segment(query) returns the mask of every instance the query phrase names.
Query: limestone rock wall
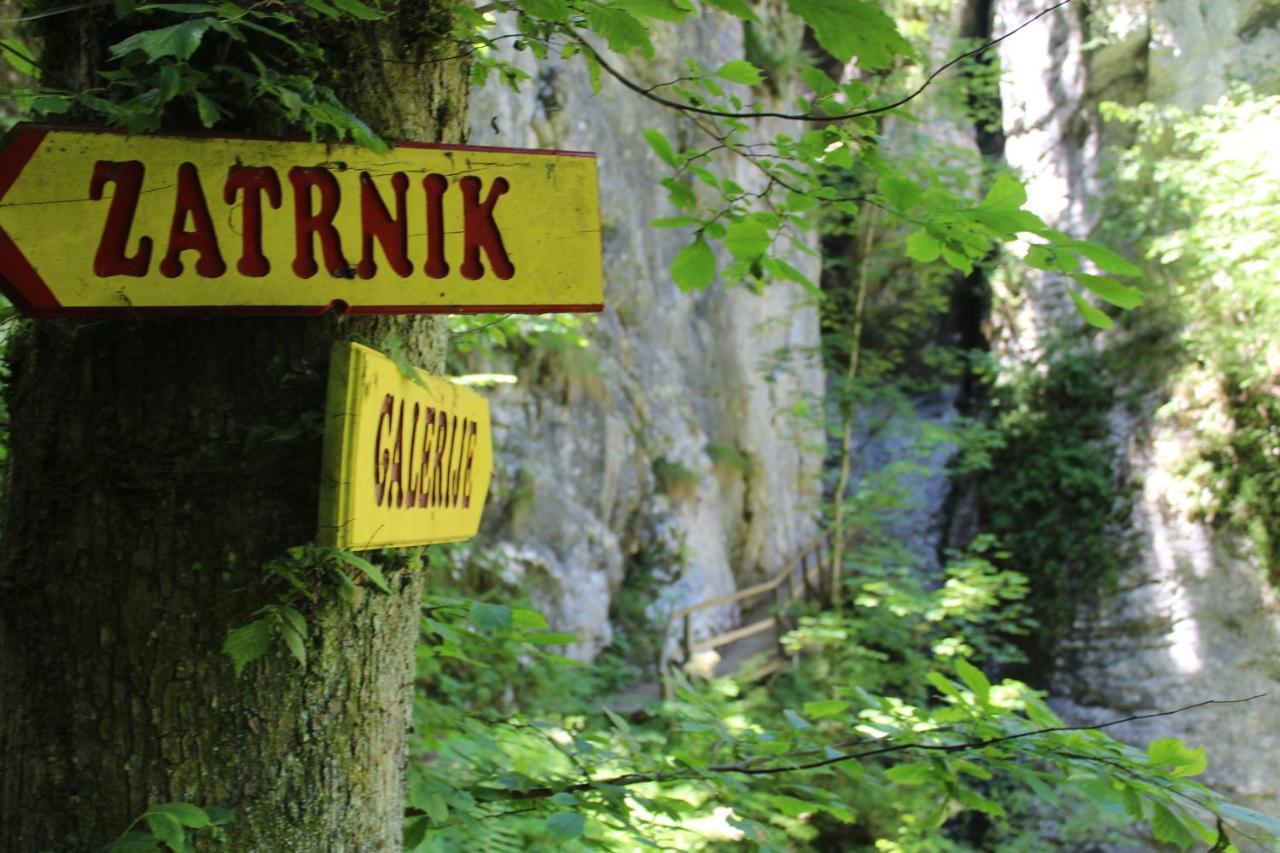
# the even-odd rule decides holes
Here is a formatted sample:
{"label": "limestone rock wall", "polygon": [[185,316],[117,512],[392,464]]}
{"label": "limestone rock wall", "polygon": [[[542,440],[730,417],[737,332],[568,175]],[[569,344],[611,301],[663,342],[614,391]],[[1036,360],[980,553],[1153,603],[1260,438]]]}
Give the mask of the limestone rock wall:
{"label": "limestone rock wall", "polygon": [[[582,639],[571,653],[590,659],[611,641],[610,611],[629,567],[643,564],[657,579],[657,602],[649,609],[659,622],[670,609],[729,592],[778,568],[813,534],[822,433],[791,412],[806,404],[820,408],[823,376],[804,352],[818,344],[818,314],[795,286],[776,284],[760,295],[716,285],[702,294],[681,294],[668,276],[670,261],[689,239],[687,231],[652,229],[649,220],[673,214],[658,181],[669,173],[643,140],[642,128],[660,128],[674,140],[700,145],[691,126],[674,113],[643,100],[607,77],[596,94],[581,62],[535,66],[524,54],[509,54],[538,76],[523,96],[493,86],[474,95],[471,108],[473,144],[595,151],[599,164],[607,308],[587,326],[590,347],[571,358],[553,355],[521,371],[520,381],[490,393],[495,425],[496,482],[478,545],[510,579],[524,583],[560,630],[573,631]],[[680,77],[685,56],[697,56],[710,67],[743,55],[741,23],[726,17],[658,34],[658,59],[625,67],[626,73],[645,86]],[[728,608],[704,612],[696,633],[730,626],[738,614]],[[758,181],[749,164],[732,164],[734,180],[749,188]],[[799,255],[791,261],[817,279],[817,260]]]}
{"label": "limestone rock wall", "polygon": [[[1190,484],[1178,474],[1189,439],[1188,426],[1159,411],[1166,400],[1146,398],[1114,412],[1114,435],[1124,452],[1118,466],[1136,497],[1130,535],[1133,555],[1116,592],[1079,619],[1073,641],[1064,648],[1053,687],[1061,709],[1071,719],[1085,723],[1207,701],[1270,694],[1245,705],[1219,706],[1115,730],[1117,736],[1138,741],[1173,735],[1206,746],[1211,760],[1207,781],[1264,811],[1280,815],[1280,602],[1245,543],[1191,518]],[[1094,5],[1090,16],[1069,7],[1001,46],[1006,157],[1028,180],[1031,207],[1062,230],[1085,234],[1093,224],[1091,205],[1100,189],[1096,168],[1106,142],[1095,112],[1100,100],[1171,102],[1190,109],[1224,95],[1233,79],[1274,87],[1278,73],[1280,4],[1272,0],[1226,0],[1209,4],[1187,0],[1114,0]],[[1037,358],[1047,335],[1080,326],[1060,282],[1049,279],[1019,281],[1021,292],[998,335],[1005,358]],[[997,0],[997,33],[1033,15],[1042,5],[1032,0]]]}

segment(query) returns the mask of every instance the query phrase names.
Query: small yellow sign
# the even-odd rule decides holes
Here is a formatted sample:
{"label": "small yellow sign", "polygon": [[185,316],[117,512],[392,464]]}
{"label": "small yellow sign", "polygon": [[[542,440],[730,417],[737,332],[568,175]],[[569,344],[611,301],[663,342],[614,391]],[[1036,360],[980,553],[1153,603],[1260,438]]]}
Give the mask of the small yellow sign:
{"label": "small yellow sign", "polygon": [[408,376],[389,358],[365,346],[343,342],[334,346],[329,380],[319,521],[319,542],[356,551],[471,539],[478,530],[493,467],[488,401],[474,391],[416,369]]}
{"label": "small yellow sign", "polygon": [[596,311],[603,303],[599,205],[594,154],[403,143],[381,154],[353,145],[325,145],[307,141],[214,135],[129,137],[117,132],[21,125],[10,132],[0,153],[0,287],[30,315],[125,313],[318,314],[338,305],[351,313]]}

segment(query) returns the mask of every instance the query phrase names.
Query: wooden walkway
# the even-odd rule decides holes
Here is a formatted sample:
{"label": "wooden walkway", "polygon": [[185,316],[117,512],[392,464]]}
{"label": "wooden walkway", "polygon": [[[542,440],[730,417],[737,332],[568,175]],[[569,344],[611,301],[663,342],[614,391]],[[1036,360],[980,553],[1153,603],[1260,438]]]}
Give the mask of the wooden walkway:
{"label": "wooden walkway", "polygon": [[[674,670],[678,667],[693,678],[736,673],[751,661],[759,661],[759,667],[750,674],[756,678],[763,678],[781,668],[785,662],[780,638],[796,624],[796,602],[808,599],[828,604],[833,600],[836,575],[832,561],[832,533],[824,532],[810,540],[782,569],[767,580],[730,594],[705,600],[672,612],[663,630],[657,667],[659,680],[635,685],[603,702],[612,710],[621,713],[631,713],[675,694]],[[739,626],[707,637],[695,638],[694,615],[702,611],[735,604],[743,608]]]}

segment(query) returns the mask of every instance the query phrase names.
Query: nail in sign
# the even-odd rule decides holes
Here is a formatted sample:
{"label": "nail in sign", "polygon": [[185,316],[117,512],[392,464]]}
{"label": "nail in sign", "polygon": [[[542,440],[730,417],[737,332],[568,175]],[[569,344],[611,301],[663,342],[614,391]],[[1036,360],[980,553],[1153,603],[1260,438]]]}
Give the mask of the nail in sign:
{"label": "nail in sign", "polygon": [[30,315],[163,314],[319,314],[338,304],[353,313],[597,311],[603,302],[596,162],[591,154],[409,144],[378,154],[356,146],[234,136],[126,136],[112,131],[28,126],[13,129],[0,152],[0,288]]}
{"label": "nail in sign", "polygon": [[330,370],[320,505],[319,542],[353,550],[394,547],[464,540],[476,535],[491,476],[493,461],[488,403],[479,393],[416,369],[406,376],[391,359],[365,346],[343,342],[335,345]]}

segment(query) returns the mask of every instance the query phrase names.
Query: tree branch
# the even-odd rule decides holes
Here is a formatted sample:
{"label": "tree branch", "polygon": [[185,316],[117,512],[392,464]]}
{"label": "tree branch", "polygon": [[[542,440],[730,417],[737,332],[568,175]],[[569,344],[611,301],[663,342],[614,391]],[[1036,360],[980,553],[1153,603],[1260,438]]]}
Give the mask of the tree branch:
{"label": "tree branch", "polygon": [[656,94],[652,87],[647,89],[624,75],[606,61],[599,51],[580,35],[570,30],[565,30],[566,34],[591,55],[600,68],[628,89],[660,105],[680,111],[723,118],[746,119],[776,118],[795,121],[818,122],[844,121],[884,113],[902,106],[920,96],[936,78],[963,60],[981,55],[1040,19],[1058,9],[1069,4],[1073,0],[1060,0],[1013,29],[971,50],[956,56],[933,71],[917,89],[905,96],[892,102],[843,114],[788,113],[776,111],[745,111],[733,112],[716,110],[678,102]]}
{"label": "tree branch", "polygon": [[[805,763],[759,767],[747,762],[709,766],[703,773],[729,773],[751,776],[763,776],[817,769],[836,764],[904,751],[927,751],[953,753],[978,750],[1002,743],[1052,733],[1097,731],[1132,722],[1175,715],[1208,706],[1247,703],[1268,695],[1264,693],[1245,698],[1224,700],[1212,699],[1170,710],[1130,716],[1096,725],[1049,727],[1019,732],[994,738],[950,744],[897,743],[858,752],[844,753]],[[491,800],[521,801],[547,798],[559,793],[574,793],[600,786],[626,787],[645,783],[684,780],[699,776],[683,771],[631,773],[608,778],[558,787],[544,786],[518,791],[494,791]]]}

